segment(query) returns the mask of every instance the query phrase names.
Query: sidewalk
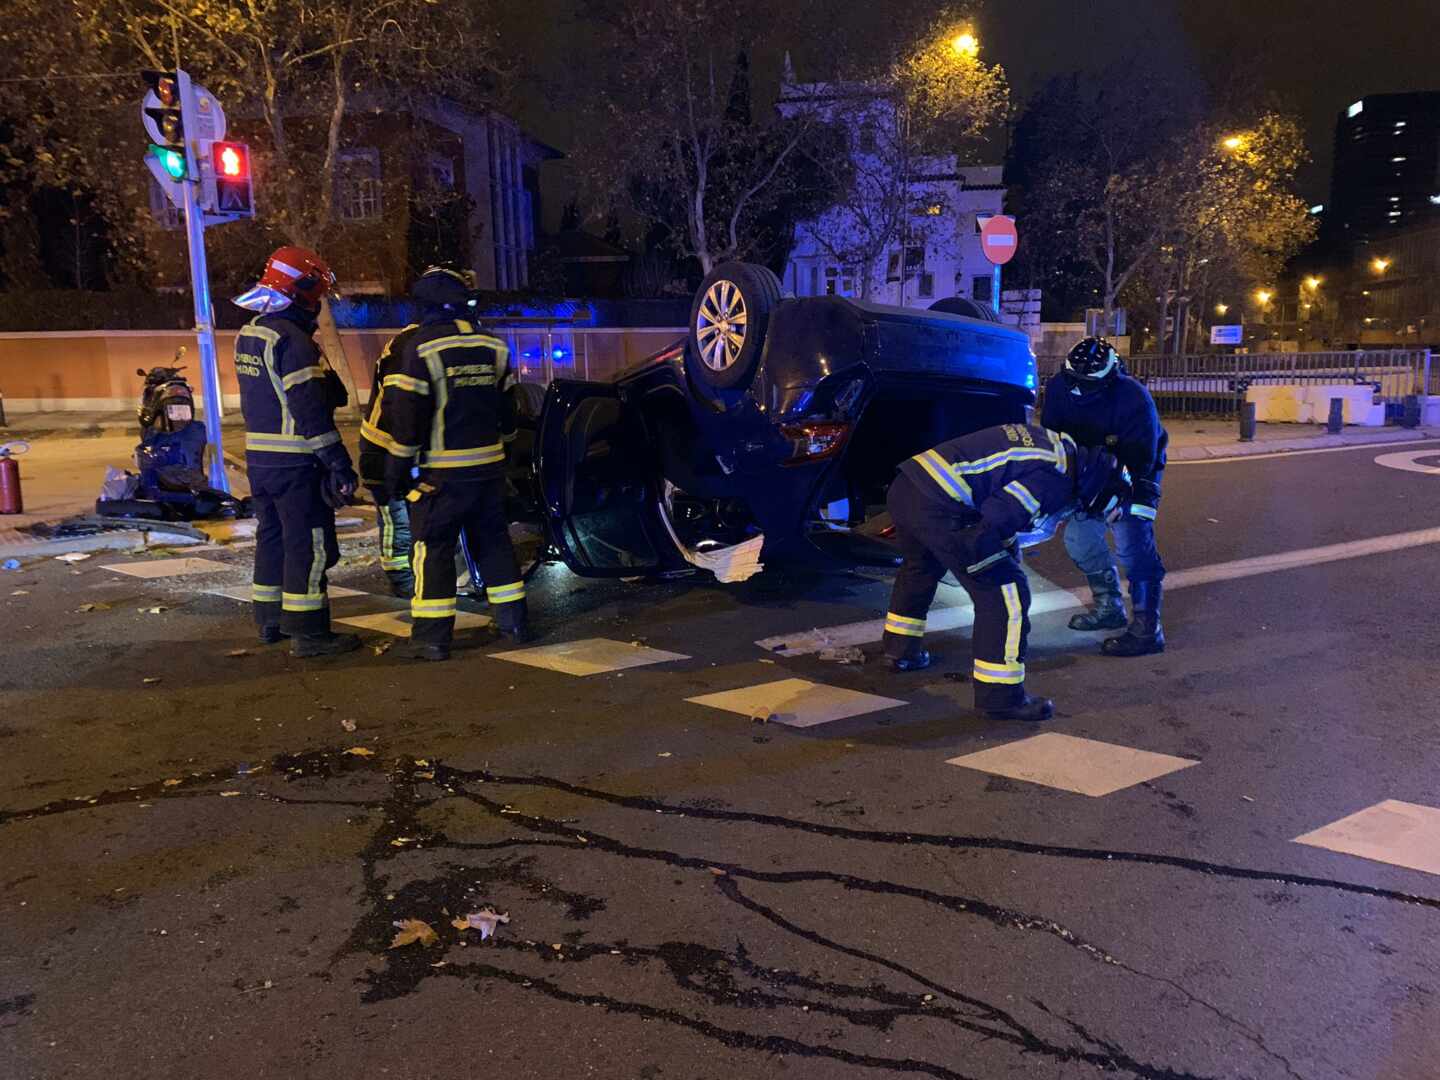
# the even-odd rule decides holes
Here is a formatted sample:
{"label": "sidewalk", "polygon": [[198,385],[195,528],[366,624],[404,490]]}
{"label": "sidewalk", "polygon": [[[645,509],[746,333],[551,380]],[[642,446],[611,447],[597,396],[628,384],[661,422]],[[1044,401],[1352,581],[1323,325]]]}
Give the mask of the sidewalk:
{"label": "sidewalk", "polygon": [[1282,423],[1257,423],[1253,442],[1239,442],[1237,423],[1232,421],[1200,421],[1172,419],[1164,422],[1170,437],[1168,457],[1171,462],[1204,460],[1227,457],[1261,455],[1286,451],[1372,445],[1440,438],[1440,429],[1429,428],[1367,427],[1348,426],[1338,435],[1328,434],[1325,425]]}

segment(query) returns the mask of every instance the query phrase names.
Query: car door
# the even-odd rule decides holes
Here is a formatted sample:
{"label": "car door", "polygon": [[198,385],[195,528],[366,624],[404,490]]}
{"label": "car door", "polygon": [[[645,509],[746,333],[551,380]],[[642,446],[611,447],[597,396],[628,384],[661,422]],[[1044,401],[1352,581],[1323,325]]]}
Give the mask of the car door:
{"label": "car door", "polygon": [[688,567],[660,517],[656,452],[637,413],[627,405],[616,385],[557,378],[547,390],[538,426],[536,467],[550,540],[573,573],[595,577],[633,577]]}

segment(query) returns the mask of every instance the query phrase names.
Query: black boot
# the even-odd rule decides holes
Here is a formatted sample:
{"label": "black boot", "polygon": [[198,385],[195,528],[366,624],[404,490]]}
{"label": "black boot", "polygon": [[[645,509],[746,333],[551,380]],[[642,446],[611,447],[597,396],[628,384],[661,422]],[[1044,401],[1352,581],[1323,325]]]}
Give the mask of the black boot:
{"label": "black boot", "polygon": [[322,633],[300,635],[296,637],[292,646],[291,654],[298,658],[310,658],[335,655],[349,652],[359,648],[361,641],[358,635],[350,633],[336,633],[332,631],[326,631]]}
{"label": "black boot", "polygon": [[256,601],[251,604],[259,642],[265,645],[276,644],[292,636],[281,629],[282,607],[280,602]]}
{"label": "black boot", "polygon": [[257,629],[259,642],[265,645],[272,645],[288,639],[290,635],[281,630],[278,622],[260,625]]}
{"label": "black boot", "polygon": [[401,650],[402,657],[409,659],[434,662],[440,662],[447,661],[450,657],[450,647],[448,643],[417,641],[413,639]]}
{"label": "black boot", "polygon": [[523,644],[534,640],[537,636],[530,626],[528,619],[528,609],[525,599],[491,605],[495,622],[495,629],[502,635],[517,644]]}
{"label": "black boot", "polygon": [[1113,567],[1101,573],[1086,575],[1093,595],[1093,607],[1088,611],[1074,616],[1067,622],[1070,629],[1078,631],[1090,631],[1120,629],[1127,625],[1125,610],[1121,597],[1118,573]]}
{"label": "black boot", "polygon": [[1052,719],[1054,709],[1052,700],[1047,698],[1029,697],[1028,695],[1021,701],[1005,708],[987,710],[987,715],[990,719],[1004,721],[1043,722]]}
{"label": "black boot", "polygon": [[1123,634],[1107,639],[1102,645],[1102,653],[1107,656],[1132,657],[1162,653],[1166,646],[1160,619],[1162,586],[1159,581],[1131,582],[1130,588],[1133,616],[1128,628]]}
{"label": "black boot", "polygon": [[898,673],[905,673],[923,670],[931,666],[936,658],[927,650],[923,648],[905,656],[891,658],[891,668]]}

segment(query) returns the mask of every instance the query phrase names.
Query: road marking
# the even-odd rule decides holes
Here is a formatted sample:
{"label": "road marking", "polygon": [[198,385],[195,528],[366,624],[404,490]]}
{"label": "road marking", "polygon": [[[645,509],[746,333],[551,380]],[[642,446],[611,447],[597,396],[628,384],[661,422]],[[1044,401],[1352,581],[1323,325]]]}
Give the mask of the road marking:
{"label": "road marking", "polygon": [[1198,761],[1053,732],[1049,732],[948,760],[948,764],[1073,792],[1093,797],[1100,797],[1196,765]]}
{"label": "road marking", "polygon": [[[1315,565],[1440,544],[1440,527],[1401,533],[1214,564],[1169,572],[1164,585],[1169,591]],[[857,646],[882,640],[884,619],[872,619],[759,640],[755,644],[768,651],[788,655],[806,655],[833,645]],[[1087,594],[1053,588],[1033,593],[1030,614],[1034,615],[1088,606]],[[974,609],[966,602],[949,607],[932,609],[928,619],[927,631],[951,630],[973,625]],[[1048,583],[1038,575],[1032,575],[1031,582]]]}
{"label": "road marking", "polygon": [[577,676],[599,674],[652,664],[691,659],[688,655],[602,638],[590,638],[543,646],[492,653],[492,658]]}
{"label": "road marking", "polygon": [[1405,471],[1410,471],[1428,475],[1440,475],[1440,466],[1418,464],[1418,459],[1440,455],[1440,448],[1426,450],[1384,454],[1374,458],[1374,463],[1383,467]]}
{"label": "road marking", "polygon": [[909,704],[900,700],[792,678],[774,681],[685,699],[689,702],[787,726],[803,728]]}
{"label": "road marking", "polygon": [[157,578],[219,572],[231,569],[227,564],[199,558],[185,557],[186,558],[163,559],[137,563],[101,565],[100,569],[140,578]]}
{"label": "road marking", "polygon": [[1296,838],[1295,842],[1433,874],[1440,874],[1440,809],[1391,799],[1382,802]]}
{"label": "road marking", "polygon": [[1264,452],[1198,459],[1170,460],[1167,467],[1204,465],[1224,463],[1264,461],[1295,456],[1373,450],[1379,446],[1406,446],[1440,441],[1432,438],[1374,442],[1344,446]]}

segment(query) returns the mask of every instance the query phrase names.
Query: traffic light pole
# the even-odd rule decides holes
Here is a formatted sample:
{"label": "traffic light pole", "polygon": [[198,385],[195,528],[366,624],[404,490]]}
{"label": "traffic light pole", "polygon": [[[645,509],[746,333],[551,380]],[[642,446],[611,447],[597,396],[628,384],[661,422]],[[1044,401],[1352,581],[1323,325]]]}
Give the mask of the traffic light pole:
{"label": "traffic light pole", "polygon": [[211,450],[208,468],[208,477],[211,487],[228,493],[230,489],[225,467],[221,421],[223,412],[204,239],[204,220],[195,200],[195,183],[182,180],[183,211],[186,228],[194,305],[195,325],[201,364],[201,385],[206,435]]}

